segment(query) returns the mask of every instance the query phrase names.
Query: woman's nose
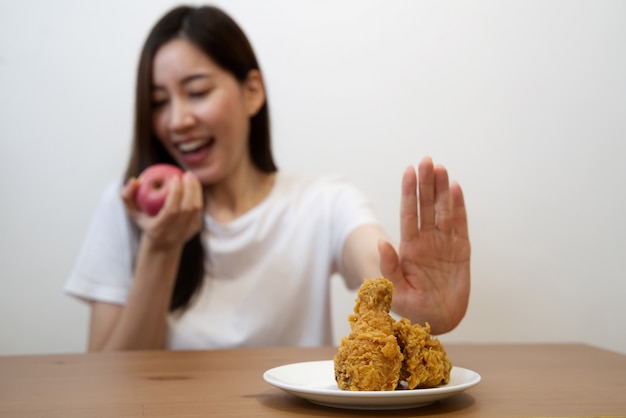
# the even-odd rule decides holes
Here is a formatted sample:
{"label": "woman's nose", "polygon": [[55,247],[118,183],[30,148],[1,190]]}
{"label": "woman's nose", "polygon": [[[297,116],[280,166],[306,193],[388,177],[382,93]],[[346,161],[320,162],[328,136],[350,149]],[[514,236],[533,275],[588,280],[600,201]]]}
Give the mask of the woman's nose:
{"label": "woman's nose", "polygon": [[175,131],[187,128],[193,124],[195,120],[191,107],[183,101],[177,101],[173,103],[171,108],[170,121],[170,129]]}

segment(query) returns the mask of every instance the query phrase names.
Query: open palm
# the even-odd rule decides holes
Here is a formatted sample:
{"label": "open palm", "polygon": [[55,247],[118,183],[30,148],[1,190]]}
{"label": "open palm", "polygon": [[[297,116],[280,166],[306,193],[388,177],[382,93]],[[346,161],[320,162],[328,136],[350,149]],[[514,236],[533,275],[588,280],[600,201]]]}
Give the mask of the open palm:
{"label": "open palm", "polygon": [[461,187],[456,183],[449,183],[447,170],[441,165],[434,166],[432,160],[426,156],[419,164],[417,176],[412,166],[405,171],[402,181],[401,214],[401,237],[398,252],[388,242],[382,242],[379,246],[382,274],[394,283],[393,310],[417,323],[429,322],[433,334],[439,334],[451,330],[461,321],[467,309],[470,286],[470,246],[465,205]]}

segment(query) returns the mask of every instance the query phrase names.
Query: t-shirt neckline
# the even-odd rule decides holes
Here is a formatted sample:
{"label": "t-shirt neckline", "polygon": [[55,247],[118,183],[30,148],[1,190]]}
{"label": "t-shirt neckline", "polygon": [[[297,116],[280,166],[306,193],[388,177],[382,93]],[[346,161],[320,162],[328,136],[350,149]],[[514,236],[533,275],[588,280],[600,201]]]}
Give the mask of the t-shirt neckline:
{"label": "t-shirt neckline", "polygon": [[267,206],[274,198],[280,188],[282,187],[283,177],[280,172],[276,172],[274,183],[270,191],[264,199],[251,209],[232,220],[225,223],[221,223],[215,220],[212,216],[205,212],[204,217],[205,224],[211,233],[234,233],[246,228],[251,222],[256,222],[256,214]]}

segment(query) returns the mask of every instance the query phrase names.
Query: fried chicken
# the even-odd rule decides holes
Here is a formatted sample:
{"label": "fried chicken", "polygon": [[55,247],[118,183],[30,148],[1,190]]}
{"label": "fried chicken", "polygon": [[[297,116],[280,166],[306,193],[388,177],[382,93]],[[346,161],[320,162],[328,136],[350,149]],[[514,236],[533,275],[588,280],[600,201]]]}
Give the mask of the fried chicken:
{"label": "fried chicken", "polygon": [[451,363],[447,356],[446,352],[439,340],[430,337],[430,326],[427,322],[424,327],[418,324],[411,324],[408,319],[404,318],[394,324],[394,330],[398,343],[401,348],[404,359],[399,379],[406,381],[408,389],[434,387],[448,383],[450,378]]}
{"label": "fried chicken", "polygon": [[452,365],[441,343],[430,335],[430,325],[411,324],[408,319],[403,318],[397,322],[389,315],[393,292],[393,284],[385,278],[366,279],[359,289],[353,314],[348,317],[351,331],[348,337],[344,337],[334,358],[335,378],[340,389],[355,391],[391,391],[399,387],[400,382],[404,381],[408,389],[435,387],[449,382]]}
{"label": "fried chicken", "polygon": [[389,314],[393,291],[392,283],[382,278],[377,279],[368,279],[360,286],[353,314],[348,317],[351,331],[348,337],[343,337],[338,351],[334,358],[335,376],[339,388],[343,390],[360,391],[388,391],[395,390],[398,384],[403,357],[394,332],[393,326],[395,321]]}

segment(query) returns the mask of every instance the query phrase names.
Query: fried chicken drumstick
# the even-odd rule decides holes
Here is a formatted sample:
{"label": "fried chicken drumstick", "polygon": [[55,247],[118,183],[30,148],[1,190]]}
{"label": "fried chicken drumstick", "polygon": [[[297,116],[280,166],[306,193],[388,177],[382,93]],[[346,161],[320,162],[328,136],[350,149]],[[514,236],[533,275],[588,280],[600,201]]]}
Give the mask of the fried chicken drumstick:
{"label": "fried chicken drumstick", "polygon": [[386,391],[395,390],[401,382],[405,382],[408,389],[435,387],[449,382],[451,364],[442,345],[437,339],[431,338],[429,324],[423,327],[404,318],[397,322],[389,315],[393,292],[393,284],[385,278],[366,279],[359,289],[353,314],[348,317],[351,331],[348,337],[344,337],[334,358],[335,378],[340,389],[355,391]]}
{"label": "fried chicken drumstick", "polygon": [[423,327],[418,324],[411,324],[408,319],[403,318],[394,324],[394,331],[399,345],[403,354],[403,361],[400,378],[407,383],[408,389],[435,387],[449,382],[450,376],[451,364],[444,349],[439,340],[430,337],[430,327],[428,323]]}
{"label": "fried chicken drumstick", "polygon": [[335,377],[340,389],[355,391],[387,391],[396,389],[399,380],[403,357],[393,330],[394,320],[389,314],[392,298],[393,288],[390,281],[375,279],[368,279],[360,287],[354,309],[354,313],[348,317],[351,329],[349,336],[343,338],[338,351],[334,358],[335,372]]}

